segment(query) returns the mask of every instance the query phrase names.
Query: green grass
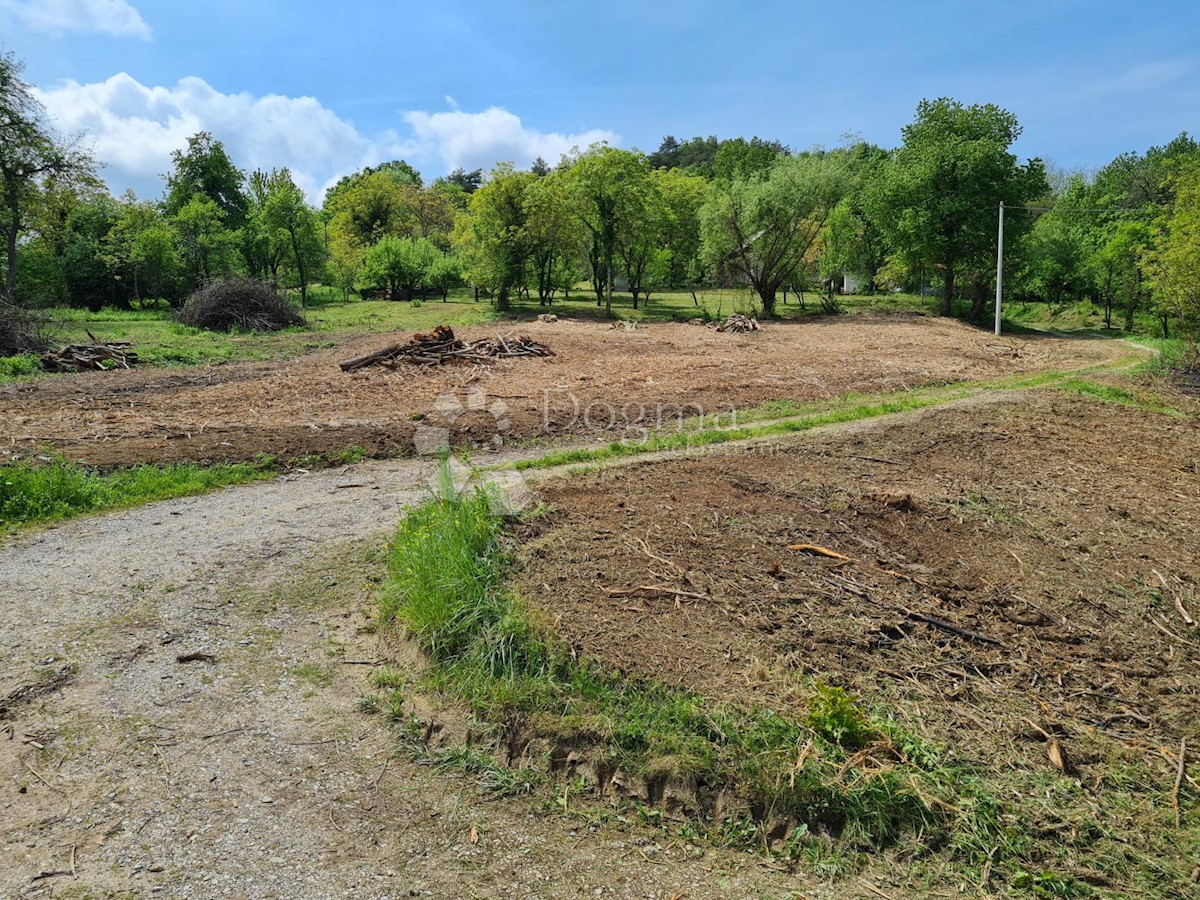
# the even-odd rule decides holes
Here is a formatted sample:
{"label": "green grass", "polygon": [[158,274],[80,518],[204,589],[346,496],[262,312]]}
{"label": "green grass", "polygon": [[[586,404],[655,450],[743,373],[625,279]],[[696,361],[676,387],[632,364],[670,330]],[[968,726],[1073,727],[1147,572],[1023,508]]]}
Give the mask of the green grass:
{"label": "green grass", "polygon": [[227,464],[204,466],[184,463],[160,466],[144,465],[105,473],[69,462],[60,457],[49,461],[19,462],[0,467],[0,530],[9,530],[18,526],[56,521],[95,511],[133,506],[159,500],[196,495],[229,485],[265,478],[276,474],[275,469],[259,464]]}
{"label": "green grass", "polygon": [[[486,723],[523,722],[533,734],[601,756],[610,767],[660,787],[669,781],[709,793],[728,788],[746,797],[758,813],[745,828],[734,821],[710,823],[722,840],[761,847],[766,823],[783,817],[794,825],[778,853],[793,859],[819,845],[850,856],[883,847],[915,847],[922,841],[942,842],[965,860],[984,860],[997,844],[1017,840],[1000,821],[996,802],[982,791],[970,770],[948,753],[903,730],[887,717],[867,714],[837,688],[817,684],[807,719],[795,720],[771,710],[717,701],[655,682],[629,678],[594,661],[574,657],[505,585],[507,562],[502,520],[491,511],[490,497],[482,493],[438,497],[413,510],[399,528],[390,552],[388,578],[380,603],[381,620],[401,623],[428,654],[432,666],[421,682],[422,688],[462,700]],[[468,769],[502,785],[493,765],[471,751]],[[798,768],[797,759],[807,745],[810,749]],[[386,709],[386,703],[371,701],[371,708]]]}
{"label": "green grass", "polygon": [[[1200,811],[1185,784],[1179,828],[1173,822],[1170,780],[1153,766],[1145,748],[1130,748],[1096,734],[1075,734],[1071,749],[1081,757],[1095,759],[1104,783],[1065,777],[1041,763],[1002,758],[990,765],[968,759],[969,749],[944,748],[897,724],[889,711],[868,709],[834,684],[797,681],[811,696],[806,708],[785,712],[708,698],[654,681],[634,678],[568,651],[507,585],[508,540],[486,494],[443,495],[418,507],[400,527],[390,549],[379,617],[404,625],[430,656],[430,669],[383,698],[369,697],[363,708],[384,713],[407,735],[419,738],[423,726],[412,718],[403,693],[414,689],[466,704],[503,747],[512,722],[518,735],[546,740],[560,753],[569,748],[648,784],[686,784],[711,794],[724,788],[753,801],[750,811],[718,822],[665,816],[655,797],[617,807],[672,836],[763,851],[823,878],[839,878],[866,868],[887,873],[917,895],[934,894],[935,888],[1040,897],[1142,896],[1160,898],[1195,895],[1190,875],[1200,844]],[[472,776],[486,793],[499,796],[536,792],[547,777],[534,759],[509,772],[479,742],[434,751],[436,764]],[[554,804],[564,811],[585,785],[574,779],[554,784]],[[773,844],[767,840],[766,824],[787,819],[791,832]]]}
{"label": "green grass", "polygon": [[318,292],[317,300],[304,311],[310,326],[269,333],[220,333],[185,327],[174,321],[166,308],[130,311],[104,309],[97,313],[78,309],[55,309],[51,315],[63,324],[62,341],[87,341],[88,330],[101,340],[126,340],[132,343],[141,361],[148,365],[183,366],[280,359],[334,346],[341,341],[356,334],[431,330],[437,323],[465,327],[493,321],[496,315],[487,301],[476,303],[467,291],[451,292],[449,303],[433,299],[418,305],[402,302],[352,300],[346,302]]}
{"label": "green grass", "polygon": [[24,379],[41,374],[43,371],[39,357],[34,354],[21,354],[16,356],[0,357],[0,384]]}

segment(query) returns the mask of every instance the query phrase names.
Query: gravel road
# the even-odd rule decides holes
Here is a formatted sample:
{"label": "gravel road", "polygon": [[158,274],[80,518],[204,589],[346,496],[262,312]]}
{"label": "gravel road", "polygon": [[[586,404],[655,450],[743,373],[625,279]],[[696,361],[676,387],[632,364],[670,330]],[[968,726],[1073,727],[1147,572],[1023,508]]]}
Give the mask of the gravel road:
{"label": "gravel road", "polygon": [[702,851],[640,827],[550,811],[538,800],[489,801],[460,775],[439,774],[408,757],[378,718],[358,711],[357,701],[385,651],[366,627],[373,578],[381,571],[380,549],[407,505],[424,495],[428,461],[366,462],[347,469],[289,475],[276,480],[80,520],[11,540],[0,549],[0,764],[5,815],[0,823],[0,897],[340,898],[459,897],[706,897],[793,896],[803,884],[746,856]]}

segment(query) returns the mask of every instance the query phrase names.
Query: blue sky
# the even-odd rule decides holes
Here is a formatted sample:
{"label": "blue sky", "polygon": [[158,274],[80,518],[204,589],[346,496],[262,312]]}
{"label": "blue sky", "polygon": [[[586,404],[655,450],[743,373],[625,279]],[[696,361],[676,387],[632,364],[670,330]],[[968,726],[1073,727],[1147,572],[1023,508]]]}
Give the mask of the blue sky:
{"label": "blue sky", "polygon": [[473,169],[506,158],[523,165],[540,153],[552,162],[569,147],[599,139],[653,151],[664,135],[761,135],[798,147],[838,144],[846,132],[892,147],[923,97],[951,96],[966,102],[994,102],[1015,112],[1026,130],[1017,150],[1069,168],[1100,166],[1118,153],[1164,143],[1183,130],[1200,131],[1200,3],[1084,0],[781,2],[516,2],[501,4],[454,0],[417,3],[224,0],[0,0],[0,47],[27,61],[27,73],[63,131],[87,131],[112,187],[156,196],[172,150],[198,129],[213,130],[243,168],[289,165],[314,199],[336,178],[365,164],[403,156],[432,178],[458,165]]}

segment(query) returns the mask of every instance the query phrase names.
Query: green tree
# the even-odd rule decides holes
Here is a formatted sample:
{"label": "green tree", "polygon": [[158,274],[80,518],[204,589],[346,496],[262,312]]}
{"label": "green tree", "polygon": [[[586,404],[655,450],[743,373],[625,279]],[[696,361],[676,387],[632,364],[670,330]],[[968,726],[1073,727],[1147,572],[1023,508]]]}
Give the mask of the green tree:
{"label": "green tree", "polygon": [[188,138],[186,150],[176,150],[172,153],[173,169],[167,178],[164,206],[168,216],[176,216],[197,196],[209,199],[220,209],[225,227],[231,230],[240,229],[245,222],[249,203],[244,190],[245,174],[234,165],[221,141],[215,140],[210,132],[200,132]]}
{"label": "green tree", "polygon": [[41,184],[52,182],[64,187],[95,182],[94,165],[90,155],[74,142],[63,142],[54,133],[47,121],[45,110],[29,84],[22,79],[22,66],[12,54],[0,54],[0,217],[3,223],[4,278],[0,283],[0,301],[15,302],[16,293],[18,254],[32,206],[36,204]]}
{"label": "green tree", "polygon": [[713,161],[713,176],[718,179],[731,180],[765,176],[777,157],[788,154],[787,148],[776,141],[766,141],[756,136],[749,141],[739,137],[721,142]]}
{"label": "green tree", "polygon": [[426,273],[426,282],[429,288],[441,293],[443,302],[448,301],[448,294],[450,290],[459,286],[463,283],[463,264],[456,255],[439,251]]}
{"label": "green tree", "polygon": [[693,287],[703,278],[703,266],[701,256],[702,238],[700,212],[708,197],[709,184],[706,179],[683,170],[656,169],[650,174],[663,205],[664,215],[662,225],[662,248],[667,252],[665,280],[670,287]]}
{"label": "green tree", "polygon": [[391,300],[411,300],[424,284],[430,271],[443,253],[425,238],[400,238],[386,234],[381,240],[367,250],[364,260],[364,278],[388,289]]}
{"label": "green tree", "polygon": [[107,195],[100,195],[82,203],[72,212],[69,223],[69,235],[63,250],[62,259],[69,299],[72,304],[85,305],[93,311],[98,311],[106,304],[129,309],[128,293],[121,283],[120,275],[111,268],[105,250],[108,236],[119,218],[118,205]]}
{"label": "green tree", "polygon": [[[873,219],[880,224],[891,244],[908,259],[940,269],[943,278],[941,314],[951,315],[958,275],[973,271],[986,272],[996,250],[996,222],[999,203],[1021,206],[1048,190],[1041,160],[1020,164],[1009,149],[1021,132],[1016,116],[992,104],[967,106],[946,98],[919,103],[915,120],[903,129],[903,144],[877,181],[868,203]],[[974,313],[982,317],[983,300],[977,291]],[[1015,217],[1011,227],[1019,232],[1022,220]]]}
{"label": "green tree", "polygon": [[1200,323],[1200,164],[1190,164],[1180,168],[1172,178],[1171,188],[1175,196],[1169,213],[1159,227],[1155,249],[1147,254],[1151,276],[1161,303],[1160,315],[1165,333],[1168,316],[1175,318],[1181,329],[1195,331]]}
{"label": "green tree", "polygon": [[459,166],[444,178],[446,182],[460,187],[469,196],[481,187],[483,180],[483,169],[478,169],[468,172]]}
{"label": "green tree", "polygon": [[309,207],[302,191],[294,182],[288,168],[273,172],[268,179],[268,192],[261,212],[267,232],[284,236],[287,262],[296,274],[301,294],[301,305],[305,306],[311,273],[319,268],[324,258],[324,249],[316,213]]}
{"label": "green tree", "polygon": [[224,277],[234,272],[238,246],[237,234],[226,227],[224,211],[211,199],[202,195],[195,195],[170,219],[179,238],[182,254],[190,288],[198,287],[218,276]]}
{"label": "green tree", "polygon": [[551,303],[554,293],[564,285],[563,275],[569,272],[573,275],[572,258],[577,254],[582,235],[580,225],[573,213],[569,202],[567,178],[564,172],[556,171],[537,178],[526,185],[524,195],[526,222],[525,231],[528,242],[529,256],[540,304],[547,305]]}
{"label": "green tree", "polygon": [[105,238],[105,253],[110,269],[120,277],[134,301],[165,298],[171,301],[179,299],[174,288],[181,266],[175,234],[163,217],[157,205],[148,201],[138,201],[131,191],[119,201],[118,217]]}
{"label": "green tree", "polygon": [[591,238],[591,252],[588,257],[593,266],[593,283],[596,287],[598,304],[603,303],[607,312],[611,313],[612,295],[622,229],[631,229],[637,216],[644,213],[646,208],[646,193],[649,187],[649,167],[645,156],[637,152],[617,149],[596,143],[572,160],[567,171],[567,195],[573,212]]}
{"label": "green tree", "polygon": [[846,154],[820,152],[778,158],[765,178],[754,177],[716,183],[701,213],[705,257],[712,269],[725,268],[746,279],[760,296],[765,316],[775,317],[777,293],[801,267],[835,207],[847,193],[851,178]]}
{"label": "green tree", "polygon": [[336,194],[326,195],[325,210],[329,219],[331,233],[340,235],[363,249],[387,235],[398,237],[413,234],[417,221],[413,206],[413,198],[419,189],[410,182],[398,179],[393,173],[373,171],[354,180]]}
{"label": "green tree", "polygon": [[373,167],[369,166],[342,178],[326,192],[324,207],[327,219],[332,217],[344,194],[364,179],[377,174],[382,175],[396,185],[405,185],[420,189],[423,184],[422,177],[417,170],[403,160],[394,160]]}
{"label": "green tree", "polygon": [[1125,330],[1132,332],[1136,313],[1143,306],[1149,295],[1146,264],[1153,237],[1149,226],[1145,222],[1126,220],[1113,226],[1107,239],[1099,250],[1098,263],[1103,275],[1103,289],[1107,304],[1123,308],[1125,316]]}
{"label": "green tree", "polygon": [[269,173],[262,170],[255,170],[248,179],[246,219],[239,233],[241,249],[249,274],[261,280],[268,280],[277,285],[280,280],[280,269],[287,251],[287,239],[285,234],[272,223],[267,221],[266,210],[268,202],[279,176],[275,169]]}
{"label": "green tree", "polygon": [[486,184],[471,196],[468,215],[461,220],[456,235],[456,245],[464,256],[468,275],[474,285],[494,288],[496,309],[504,312],[510,308],[510,292],[524,284],[531,252],[528,226],[527,191],[538,177],[529,172],[517,172],[510,163],[503,163],[494,168]]}

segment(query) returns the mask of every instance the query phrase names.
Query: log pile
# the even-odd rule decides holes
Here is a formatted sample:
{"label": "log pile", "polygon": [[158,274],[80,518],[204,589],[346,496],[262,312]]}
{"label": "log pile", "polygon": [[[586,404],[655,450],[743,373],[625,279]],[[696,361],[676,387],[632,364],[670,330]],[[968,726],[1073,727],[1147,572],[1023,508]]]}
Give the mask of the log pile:
{"label": "log pile", "polygon": [[761,330],[759,324],[755,318],[748,317],[742,314],[733,314],[726,319],[725,322],[717,327],[718,331],[723,332],[746,333]]}
{"label": "log pile", "polygon": [[119,368],[127,369],[139,362],[137,353],[131,350],[131,343],[124,341],[69,345],[58,350],[45,353],[41,359],[43,367],[49,371],[109,370]]}
{"label": "log pile", "polygon": [[470,343],[457,339],[450,327],[442,325],[427,334],[416,333],[408,343],[392,345],[381,350],[338,364],[343,372],[352,372],[373,366],[395,368],[403,363],[422,365],[438,365],[455,361],[486,362],[501,358],[530,357],[546,357],[555,355],[549,348],[527,337],[506,338],[496,334],[494,339],[481,339]]}

